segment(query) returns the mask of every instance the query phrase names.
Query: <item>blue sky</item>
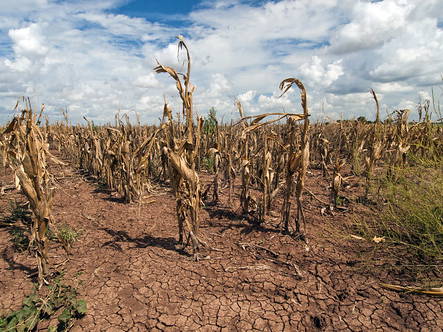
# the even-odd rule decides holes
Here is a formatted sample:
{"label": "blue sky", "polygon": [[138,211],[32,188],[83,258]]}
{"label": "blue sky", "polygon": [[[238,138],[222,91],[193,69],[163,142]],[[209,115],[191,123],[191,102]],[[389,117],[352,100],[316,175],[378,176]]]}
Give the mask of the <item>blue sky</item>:
{"label": "blue sky", "polygon": [[118,13],[130,16],[141,16],[146,15],[150,13],[156,13],[165,15],[170,14],[187,14],[192,11],[192,9],[198,5],[200,1],[183,0],[179,1],[173,0],[165,0],[157,1],[153,0],[149,1],[143,0],[134,0],[130,1],[114,10]]}
{"label": "blue sky", "polygon": [[132,17],[141,17],[150,20],[157,21],[174,26],[179,27],[187,24],[187,15],[194,9],[199,7],[201,1],[182,0],[178,1],[172,0],[162,0],[158,1],[152,0],[134,0],[132,1],[125,1],[123,5],[112,9],[110,12],[125,15]]}
{"label": "blue sky", "polygon": [[307,87],[309,108],[315,120],[360,117],[374,118],[374,105],[369,90],[374,89],[379,97],[384,115],[398,108],[415,109],[418,103],[430,98],[432,88],[436,97],[442,99],[443,47],[443,2],[439,0],[388,0],[380,1],[360,0],[290,0],[268,1],[228,0],[199,1],[51,0],[17,0],[0,2],[0,124],[9,119],[17,98],[24,95],[31,97],[35,105],[46,103],[48,116],[54,120],[61,119],[61,109],[67,109],[74,123],[86,116],[99,123],[112,121],[116,112],[140,115],[145,124],[158,121],[165,96],[175,111],[181,108],[174,82],[166,75],[158,75],[153,72],[156,61],[183,70],[183,57],[177,58],[177,34],[186,36],[193,62],[192,82],[196,87],[194,98],[194,110],[203,117],[211,107],[215,107],[220,117],[227,119],[239,116],[233,103],[237,100],[242,101],[246,113],[251,115],[271,111],[299,111],[298,94],[294,91],[279,99],[278,83],[286,77],[298,77]]}

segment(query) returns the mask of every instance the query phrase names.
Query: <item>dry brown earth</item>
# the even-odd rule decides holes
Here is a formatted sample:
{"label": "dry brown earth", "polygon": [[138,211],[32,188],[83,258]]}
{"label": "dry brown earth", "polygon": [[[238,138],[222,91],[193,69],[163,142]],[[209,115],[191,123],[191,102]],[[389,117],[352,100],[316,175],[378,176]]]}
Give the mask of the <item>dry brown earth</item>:
{"label": "dry brown earth", "polygon": [[[81,296],[88,302],[88,314],[76,323],[73,331],[250,331],[336,331],[341,330],[364,331],[441,331],[443,326],[443,302],[441,298],[393,292],[380,287],[379,282],[409,282],[410,276],[390,273],[382,266],[393,262],[371,261],[370,246],[363,241],[346,237],[350,232],[350,212],[321,216],[322,203],[307,194],[307,242],[296,240],[277,231],[278,211],[273,211],[274,216],[261,228],[254,227],[235,214],[238,201],[227,207],[226,191],[221,197],[222,201],[218,206],[210,206],[203,210],[201,233],[212,249],[205,252],[206,258],[196,263],[188,254],[175,250],[177,230],[175,219],[175,200],[167,187],[160,187],[141,204],[123,204],[109,192],[97,190],[97,185],[68,167],[55,169],[58,180],[53,210],[54,219],[81,231],[81,238],[74,246],[69,262],[63,265],[67,281],[77,278],[83,283],[78,286]],[[33,259],[26,253],[14,252],[7,228],[0,228],[0,315],[20,307],[23,297],[33,289],[30,274],[35,273]],[[308,177],[307,188],[323,200],[327,200],[327,183],[315,172]],[[3,218],[9,213],[8,200],[24,200],[17,191],[10,191],[0,197],[0,210]],[[59,244],[51,244],[51,262],[55,264],[65,261],[66,256]],[[3,184],[12,182],[9,173],[0,178]],[[346,194],[352,196],[356,188],[348,190]],[[357,212],[360,207],[356,204],[350,208]]]}

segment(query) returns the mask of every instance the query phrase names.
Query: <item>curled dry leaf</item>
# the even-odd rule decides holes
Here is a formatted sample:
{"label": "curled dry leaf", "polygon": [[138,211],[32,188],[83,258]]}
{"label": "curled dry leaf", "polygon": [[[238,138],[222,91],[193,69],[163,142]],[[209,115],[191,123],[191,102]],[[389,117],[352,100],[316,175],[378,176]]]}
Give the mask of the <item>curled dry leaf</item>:
{"label": "curled dry leaf", "polygon": [[374,236],[372,240],[373,242],[378,243],[385,242],[385,238],[384,237],[380,237]]}

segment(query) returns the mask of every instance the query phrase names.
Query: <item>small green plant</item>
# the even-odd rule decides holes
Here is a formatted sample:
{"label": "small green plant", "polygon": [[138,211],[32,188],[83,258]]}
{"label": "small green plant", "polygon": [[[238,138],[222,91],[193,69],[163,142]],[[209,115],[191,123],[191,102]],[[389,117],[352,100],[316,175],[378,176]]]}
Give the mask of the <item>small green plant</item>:
{"label": "small green plant", "polygon": [[215,108],[213,107],[211,107],[209,111],[208,116],[204,119],[203,130],[204,134],[207,135],[211,135],[215,133],[217,128],[218,122]]}
{"label": "small green plant", "polygon": [[62,224],[62,225],[58,227],[56,233],[55,232],[56,240],[56,241],[60,242],[67,253],[69,254],[72,247],[73,243],[77,241],[80,235],[80,232],[76,231],[66,224]]}
{"label": "small green plant", "polygon": [[202,160],[202,168],[207,170],[208,172],[213,173],[214,171],[215,162],[214,157],[210,156],[208,157],[204,157]]}
{"label": "small green plant", "polygon": [[22,307],[18,310],[4,317],[0,317],[0,331],[20,332],[29,331],[33,331],[38,325],[42,321],[57,317],[58,322],[56,326],[50,326],[47,331],[67,331],[72,327],[76,320],[84,316],[87,311],[87,306],[85,301],[78,298],[78,292],[74,287],[66,285],[62,283],[62,275],[54,280],[52,284],[39,290],[36,286],[32,294],[24,299]]}

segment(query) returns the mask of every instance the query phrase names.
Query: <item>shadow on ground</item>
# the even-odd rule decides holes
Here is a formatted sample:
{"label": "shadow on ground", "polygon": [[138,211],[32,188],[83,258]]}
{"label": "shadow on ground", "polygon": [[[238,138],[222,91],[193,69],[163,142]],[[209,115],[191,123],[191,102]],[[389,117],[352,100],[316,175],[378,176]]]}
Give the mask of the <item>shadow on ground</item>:
{"label": "shadow on ground", "polygon": [[127,232],[123,231],[117,231],[112,229],[106,228],[100,228],[114,238],[110,241],[108,241],[101,246],[109,246],[119,251],[123,251],[123,248],[117,242],[126,242],[133,243],[136,245],[131,249],[153,247],[162,248],[166,250],[174,251],[186,256],[190,256],[189,254],[181,249],[177,249],[179,243],[172,237],[155,237],[150,235],[146,235],[143,237],[131,237]]}

